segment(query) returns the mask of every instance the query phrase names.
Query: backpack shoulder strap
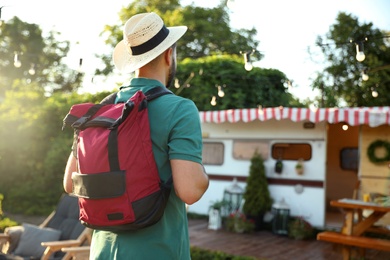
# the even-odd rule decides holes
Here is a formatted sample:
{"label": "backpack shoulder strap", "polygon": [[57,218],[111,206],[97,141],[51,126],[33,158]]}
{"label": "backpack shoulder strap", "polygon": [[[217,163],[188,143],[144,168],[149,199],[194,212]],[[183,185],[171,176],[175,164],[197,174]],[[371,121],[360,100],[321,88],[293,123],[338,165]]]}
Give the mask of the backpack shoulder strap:
{"label": "backpack shoulder strap", "polygon": [[117,92],[115,92],[105,97],[100,103],[101,104],[105,105],[110,104],[114,104],[117,96]]}
{"label": "backpack shoulder strap", "polygon": [[150,90],[145,92],[146,99],[149,101],[150,101],[163,95],[169,94],[173,94],[172,92],[165,87],[156,87]]}
{"label": "backpack shoulder strap", "polygon": [[[167,94],[173,94],[171,91],[164,87],[156,87],[144,93],[148,101],[150,101],[160,96]],[[104,105],[109,104],[114,104],[117,96],[117,92],[115,92],[105,97],[105,98],[99,103]]]}

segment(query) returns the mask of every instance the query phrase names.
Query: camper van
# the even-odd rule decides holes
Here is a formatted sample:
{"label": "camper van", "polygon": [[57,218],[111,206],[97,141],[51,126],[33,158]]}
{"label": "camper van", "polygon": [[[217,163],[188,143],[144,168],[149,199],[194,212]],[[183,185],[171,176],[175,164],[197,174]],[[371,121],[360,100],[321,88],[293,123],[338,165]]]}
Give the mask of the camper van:
{"label": "camper van", "polygon": [[[363,194],[374,192],[389,194],[390,178],[389,162],[375,163],[367,154],[368,146],[379,139],[390,143],[390,107],[352,108],[322,108],[318,109],[277,107],[271,108],[240,109],[217,111],[201,111],[199,115],[202,123],[203,145],[203,162],[210,179],[209,188],[201,199],[189,207],[189,212],[207,214],[212,203],[223,199],[224,193],[234,184],[244,191],[249,171],[251,158],[256,151],[263,157],[269,190],[274,203],[284,201],[290,209],[290,216],[301,216],[313,226],[320,228],[341,225],[343,216],[338,209],[334,209],[328,204],[332,200],[346,198],[362,198]],[[377,148],[378,157],[390,156],[390,151],[383,151],[382,147]],[[297,164],[301,164],[300,171],[296,169]]]}

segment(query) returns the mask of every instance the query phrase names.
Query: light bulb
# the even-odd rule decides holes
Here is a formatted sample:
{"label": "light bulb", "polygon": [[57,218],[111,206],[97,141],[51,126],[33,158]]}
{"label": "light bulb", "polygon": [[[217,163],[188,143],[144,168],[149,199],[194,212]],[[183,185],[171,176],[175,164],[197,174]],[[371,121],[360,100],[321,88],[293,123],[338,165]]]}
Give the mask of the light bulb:
{"label": "light bulb", "polygon": [[287,83],[288,84],[288,88],[290,89],[294,86],[292,86],[292,83],[289,79]]}
{"label": "light bulb", "polygon": [[367,81],[369,78],[368,73],[367,75],[366,71],[363,71],[362,74],[362,80]]}
{"label": "light bulb", "polygon": [[14,66],[17,68],[21,67],[21,65],[22,65],[20,60],[18,59],[18,55],[19,54],[15,53],[14,60]]}
{"label": "light bulb", "polygon": [[246,62],[244,68],[246,69],[244,70],[251,71],[253,68],[253,66],[251,62]]}
{"label": "light bulb", "polygon": [[375,98],[378,97],[378,93],[375,89],[371,91],[373,92],[371,94],[373,95],[371,96]]}
{"label": "light bulb", "polygon": [[222,96],[223,98],[225,94],[224,91],[223,91],[221,86],[218,86],[218,96],[222,98]]}
{"label": "light bulb", "polygon": [[35,68],[34,64],[31,64],[31,66],[28,72],[29,72],[30,75],[35,75],[36,72],[34,66]]}
{"label": "light bulb", "polygon": [[248,52],[242,52],[242,51],[239,53],[243,54],[244,58],[244,66],[245,70],[249,71],[253,69],[253,66],[250,59],[250,55],[255,52],[254,51],[253,49],[252,51]]}
{"label": "light bulb", "polygon": [[213,106],[215,106],[217,104],[216,99],[215,95],[214,97],[213,95],[211,102],[209,103]]}
{"label": "light bulb", "polygon": [[365,55],[363,51],[363,46],[360,42],[359,44],[356,44],[356,60],[360,62],[364,61],[365,57]]}
{"label": "light bulb", "polygon": [[364,52],[360,52],[356,54],[356,60],[360,62],[364,61],[365,57],[365,56]]}
{"label": "light bulb", "polygon": [[346,131],[347,129],[348,131],[348,127],[349,128],[347,124],[343,124],[342,126],[342,130]]}
{"label": "light bulb", "polygon": [[180,86],[179,79],[175,78],[174,87],[178,89],[179,87],[180,89]]}

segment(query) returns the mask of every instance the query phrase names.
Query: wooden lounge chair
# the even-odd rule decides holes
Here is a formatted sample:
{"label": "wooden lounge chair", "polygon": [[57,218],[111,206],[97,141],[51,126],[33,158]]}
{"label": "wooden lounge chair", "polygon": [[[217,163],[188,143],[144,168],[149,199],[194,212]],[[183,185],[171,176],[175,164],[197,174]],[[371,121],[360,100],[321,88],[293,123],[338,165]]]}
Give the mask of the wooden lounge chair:
{"label": "wooden lounge chair", "polygon": [[52,259],[63,259],[65,260],[73,258],[71,254],[61,250],[62,248],[89,245],[91,241],[91,230],[83,226],[79,220],[79,212],[78,199],[67,194],[63,194],[56,208],[44,221],[41,225],[37,226],[25,223],[21,226],[11,227],[7,228],[3,234],[0,234],[0,252],[8,259],[39,259],[43,260]]}
{"label": "wooden lounge chair", "polygon": [[81,246],[79,247],[70,247],[62,248],[63,253],[64,252],[66,252],[69,254],[74,258],[71,259],[80,260],[89,260],[90,248],[89,246]]}

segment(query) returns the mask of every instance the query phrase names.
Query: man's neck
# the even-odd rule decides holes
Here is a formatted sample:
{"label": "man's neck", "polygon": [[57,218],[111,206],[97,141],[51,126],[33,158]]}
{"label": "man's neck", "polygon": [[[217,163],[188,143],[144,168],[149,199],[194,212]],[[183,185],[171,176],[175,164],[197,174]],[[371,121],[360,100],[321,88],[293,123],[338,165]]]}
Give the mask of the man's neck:
{"label": "man's neck", "polygon": [[152,79],[156,80],[160,82],[164,85],[166,85],[166,77],[162,74],[164,73],[160,73],[157,71],[144,70],[140,69],[135,72],[135,77],[140,78],[145,78]]}

